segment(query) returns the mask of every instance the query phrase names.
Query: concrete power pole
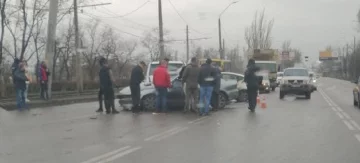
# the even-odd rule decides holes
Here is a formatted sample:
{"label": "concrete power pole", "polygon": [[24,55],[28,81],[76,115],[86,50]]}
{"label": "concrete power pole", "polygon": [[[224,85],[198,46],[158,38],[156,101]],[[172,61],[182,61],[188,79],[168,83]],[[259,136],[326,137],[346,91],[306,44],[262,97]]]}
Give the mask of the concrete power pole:
{"label": "concrete power pole", "polygon": [[77,90],[79,93],[83,91],[83,79],[82,68],[80,55],[79,38],[79,30],[78,13],[77,0],[74,0],[74,17],[75,35],[75,41],[76,59],[76,68]]}
{"label": "concrete power pole", "polygon": [[220,56],[220,59],[225,59],[225,39],[223,39],[222,53],[222,56]]}
{"label": "concrete power pole", "polygon": [[165,57],[164,45],[163,32],[163,27],[162,12],[162,4],[161,0],[158,0],[158,12],[159,16],[158,14],[159,20],[159,43],[160,59],[166,58]]}
{"label": "concrete power pole", "polygon": [[[48,22],[47,37],[45,59],[48,63],[48,66],[49,72],[52,72],[53,64],[53,60],[55,52],[55,47],[56,41],[55,43],[56,31],[57,21],[58,5],[59,1],[57,0],[51,0],[49,6],[50,9]],[[48,93],[50,99],[52,96],[51,92],[52,88],[52,82],[54,74],[52,74],[49,76],[48,83]]]}
{"label": "concrete power pole", "polygon": [[186,62],[188,62],[190,58],[189,57],[189,33],[188,24],[186,27],[186,55],[187,53],[186,58]]}
{"label": "concrete power pole", "polygon": [[221,34],[221,21],[219,17],[218,21],[219,35],[219,47],[220,59],[223,59],[223,53],[221,39],[222,41]]}

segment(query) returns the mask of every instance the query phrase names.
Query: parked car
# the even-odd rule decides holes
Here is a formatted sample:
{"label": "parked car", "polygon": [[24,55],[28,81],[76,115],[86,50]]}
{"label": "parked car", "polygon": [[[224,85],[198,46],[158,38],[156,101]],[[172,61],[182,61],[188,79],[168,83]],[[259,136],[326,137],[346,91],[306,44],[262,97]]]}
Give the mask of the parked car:
{"label": "parked car", "polygon": [[277,86],[279,86],[283,76],[283,72],[278,72],[277,75],[277,79],[276,80]]}
{"label": "parked car", "polygon": [[[172,88],[168,88],[168,96],[167,105],[170,110],[183,109],[185,104],[185,96],[182,85],[182,81],[178,77],[178,71],[172,71],[171,74]],[[236,83],[222,79],[221,78],[220,95],[220,103],[219,101],[220,108],[223,108],[238,96],[236,88]],[[141,103],[140,101],[141,106],[144,111],[155,111],[155,103],[156,92],[153,84],[150,85],[143,83],[141,85]],[[126,110],[131,110],[132,104],[130,88],[126,87],[126,88],[122,89],[117,96],[119,100],[119,104]]]}
{"label": "parked car", "polygon": [[311,83],[308,70],[304,68],[288,68],[284,70],[283,78],[280,85],[280,96],[279,94],[280,99],[283,99],[285,95],[289,94],[304,95],[308,99],[312,98],[311,97],[312,89],[313,89]]}
{"label": "parked car", "polygon": [[236,101],[239,102],[243,102],[247,101],[247,87],[245,82],[244,81],[244,75],[242,74],[230,72],[222,72],[222,79],[223,79],[227,81],[231,81],[235,83],[236,83],[237,89],[237,96]]}

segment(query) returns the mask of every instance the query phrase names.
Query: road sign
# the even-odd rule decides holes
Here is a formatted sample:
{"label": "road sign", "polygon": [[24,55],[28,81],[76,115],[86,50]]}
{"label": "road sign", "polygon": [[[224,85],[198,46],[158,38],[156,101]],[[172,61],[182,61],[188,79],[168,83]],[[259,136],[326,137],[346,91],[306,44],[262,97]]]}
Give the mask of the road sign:
{"label": "road sign", "polygon": [[332,56],[332,52],[328,51],[320,51],[319,55],[319,59],[320,61],[331,60],[337,60],[338,58],[339,57],[334,57]]}

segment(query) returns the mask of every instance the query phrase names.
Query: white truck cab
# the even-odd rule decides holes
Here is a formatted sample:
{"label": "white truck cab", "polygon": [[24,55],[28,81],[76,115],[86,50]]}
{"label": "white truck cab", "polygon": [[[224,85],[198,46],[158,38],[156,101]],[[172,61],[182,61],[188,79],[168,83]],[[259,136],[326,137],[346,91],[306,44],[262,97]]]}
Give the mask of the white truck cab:
{"label": "white truck cab", "polygon": [[[154,61],[149,64],[148,64],[146,72],[145,79],[144,81],[145,85],[150,85],[152,84],[153,74],[153,73],[157,66],[159,66],[159,61]],[[181,61],[169,61],[168,66],[168,71],[171,72],[179,72],[184,65],[185,67],[185,63]]]}

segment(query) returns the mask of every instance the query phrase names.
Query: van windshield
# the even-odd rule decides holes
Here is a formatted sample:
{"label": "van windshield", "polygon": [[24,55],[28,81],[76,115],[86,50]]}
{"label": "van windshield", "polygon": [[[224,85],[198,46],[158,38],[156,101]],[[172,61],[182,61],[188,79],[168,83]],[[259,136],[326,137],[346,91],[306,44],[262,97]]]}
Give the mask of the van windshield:
{"label": "van windshield", "polygon": [[[171,71],[176,71],[182,68],[183,66],[183,64],[181,63],[169,63],[168,66],[168,71],[173,72]],[[153,73],[157,66],[159,66],[159,64],[152,63],[150,66],[150,73],[148,74],[153,75]]]}

